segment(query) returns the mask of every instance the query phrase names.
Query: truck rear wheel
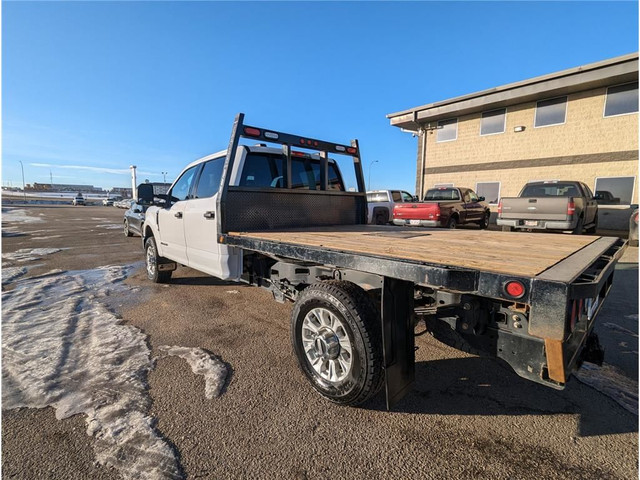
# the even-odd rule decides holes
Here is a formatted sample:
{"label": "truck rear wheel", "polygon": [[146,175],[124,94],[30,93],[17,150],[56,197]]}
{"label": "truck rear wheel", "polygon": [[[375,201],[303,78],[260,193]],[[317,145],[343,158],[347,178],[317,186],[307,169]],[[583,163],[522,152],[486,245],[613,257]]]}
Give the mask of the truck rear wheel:
{"label": "truck rear wheel", "polygon": [[162,262],[163,258],[158,255],[156,243],[154,237],[149,237],[145,243],[145,263],[147,276],[153,283],[165,283],[169,281],[171,277],[172,271],[159,271],[158,264]]}
{"label": "truck rear wheel", "polygon": [[451,216],[447,223],[446,227],[450,229],[454,229],[457,228],[457,218],[453,216]]}
{"label": "truck rear wheel", "polygon": [[301,370],[310,381],[315,390],[331,401],[344,405],[357,405],[363,403],[377,393],[382,385],[383,377],[383,357],[379,314],[370,297],[359,287],[351,282],[341,281],[327,281],[314,284],[302,292],[295,304],[291,319],[291,331],[293,348]]}

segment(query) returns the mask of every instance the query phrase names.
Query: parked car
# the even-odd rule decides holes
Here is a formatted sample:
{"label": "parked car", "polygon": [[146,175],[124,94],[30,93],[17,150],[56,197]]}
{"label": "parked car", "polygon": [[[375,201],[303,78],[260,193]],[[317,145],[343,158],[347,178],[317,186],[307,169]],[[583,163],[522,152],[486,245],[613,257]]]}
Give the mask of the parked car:
{"label": "parked car", "polygon": [[142,227],[145,217],[145,213],[148,207],[149,206],[133,202],[130,207],[130,208],[125,211],[123,224],[125,236],[130,237],[134,235],[142,236]]}
{"label": "parked car", "polygon": [[134,202],[134,200],[130,199],[127,199],[116,202],[114,202],[114,206],[119,207],[117,208],[129,209],[132,205]]}
{"label": "parked car", "polygon": [[119,196],[109,196],[102,201],[103,206],[113,206],[115,202],[121,201],[123,197]]}
{"label": "parked car", "polygon": [[637,208],[630,217],[629,226],[629,245],[637,247],[639,243],[638,227],[639,215],[639,210]]}
{"label": "parked car", "polygon": [[82,194],[83,193],[78,192],[74,199],[72,201],[72,205],[76,206],[81,205],[83,206],[86,205],[85,200]]}
{"label": "parked car", "polygon": [[497,224],[503,227],[503,230],[546,230],[571,231],[575,234],[590,233],[596,233],[598,218],[598,203],[587,185],[577,181],[554,181],[531,182],[525,185],[517,198],[502,198],[499,203]]}
{"label": "parked car", "polygon": [[423,202],[417,203],[402,203],[394,206],[393,215],[393,224],[398,225],[403,225],[433,227],[445,227],[453,229],[460,225],[475,223],[485,230],[489,226],[490,210],[483,197],[478,197],[474,191],[468,188],[454,187],[437,187],[427,191]]}
{"label": "parked car", "polygon": [[409,203],[417,201],[416,197],[405,191],[397,190],[375,190],[373,191],[367,191],[368,215],[368,223],[381,225],[389,223],[392,219],[393,212],[393,208],[396,203]]}

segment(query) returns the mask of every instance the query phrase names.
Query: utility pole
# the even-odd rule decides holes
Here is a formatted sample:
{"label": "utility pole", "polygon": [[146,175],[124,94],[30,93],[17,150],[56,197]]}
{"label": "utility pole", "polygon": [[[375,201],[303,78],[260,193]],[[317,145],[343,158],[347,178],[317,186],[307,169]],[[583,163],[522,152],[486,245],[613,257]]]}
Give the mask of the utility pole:
{"label": "utility pole", "polygon": [[132,198],[136,201],[138,200],[137,193],[136,168],[138,168],[134,165],[130,165],[131,172],[132,186]]}
{"label": "utility pole", "polygon": [[166,176],[168,172],[161,172],[163,175],[163,183],[167,184],[166,183]]}
{"label": "utility pole", "polygon": [[53,183],[52,172],[50,169],[50,179],[51,189],[53,192]]}
{"label": "utility pole", "polygon": [[23,190],[23,197],[25,204],[26,202],[26,194],[25,187],[24,170],[22,161],[19,161],[21,165],[22,176]]}

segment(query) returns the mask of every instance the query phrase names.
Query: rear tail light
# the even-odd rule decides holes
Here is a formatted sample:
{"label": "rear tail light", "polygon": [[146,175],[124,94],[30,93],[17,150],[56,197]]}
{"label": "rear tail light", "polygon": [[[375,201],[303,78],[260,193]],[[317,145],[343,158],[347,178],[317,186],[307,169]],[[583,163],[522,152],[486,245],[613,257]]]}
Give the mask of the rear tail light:
{"label": "rear tail light", "polygon": [[633,218],[634,222],[637,224],[639,223],[639,214],[640,213],[636,212]]}
{"label": "rear tail light", "polygon": [[499,215],[501,215],[503,210],[503,205],[502,200],[500,200],[498,206],[497,211]]}
{"label": "rear tail light", "polygon": [[575,213],[575,204],[573,200],[574,199],[571,199],[568,204],[567,207],[567,215],[574,215]]}
{"label": "rear tail light", "polygon": [[512,280],[514,281],[509,281],[505,284],[504,288],[506,293],[511,297],[516,298],[521,298],[525,293],[525,287],[520,281]]}

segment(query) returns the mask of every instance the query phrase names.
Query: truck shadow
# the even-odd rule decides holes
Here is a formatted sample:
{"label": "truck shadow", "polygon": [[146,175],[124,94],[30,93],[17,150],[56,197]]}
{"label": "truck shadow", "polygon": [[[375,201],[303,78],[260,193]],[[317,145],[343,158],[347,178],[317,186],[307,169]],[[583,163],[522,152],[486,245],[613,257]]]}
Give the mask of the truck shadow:
{"label": "truck shadow", "polygon": [[[570,414],[578,417],[577,436],[593,436],[634,432],[638,432],[638,417],[624,409],[608,397],[572,378],[564,390],[557,390],[522,379],[498,361],[488,358],[473,357],[469,358],[455,358],[416,362],[416,380],[412,390],[391,411],[415,414],[502,416],[563,415]],[[380,394],[364,406],[374,410],[386,410],[384,395]]]}

